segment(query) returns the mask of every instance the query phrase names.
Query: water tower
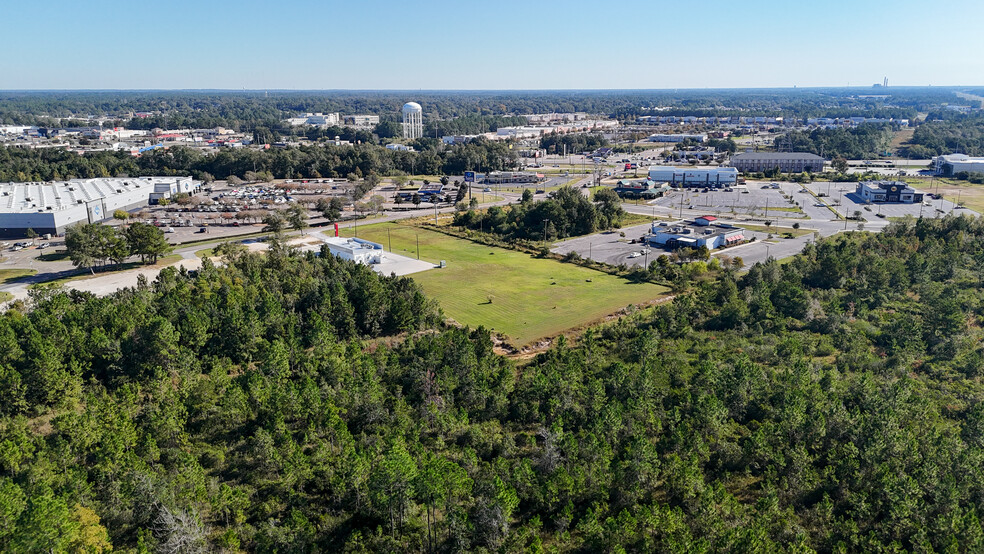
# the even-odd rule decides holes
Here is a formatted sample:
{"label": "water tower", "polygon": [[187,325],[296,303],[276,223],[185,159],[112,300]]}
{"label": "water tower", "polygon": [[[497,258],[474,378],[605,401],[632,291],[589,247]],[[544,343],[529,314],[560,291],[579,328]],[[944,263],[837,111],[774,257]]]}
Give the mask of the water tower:
{"label": "water tower", "polygon": [[403,106],[402,111],[403,137],[409,139],[423,138],[422,108],[418,103],[414,102],[408,102]]}

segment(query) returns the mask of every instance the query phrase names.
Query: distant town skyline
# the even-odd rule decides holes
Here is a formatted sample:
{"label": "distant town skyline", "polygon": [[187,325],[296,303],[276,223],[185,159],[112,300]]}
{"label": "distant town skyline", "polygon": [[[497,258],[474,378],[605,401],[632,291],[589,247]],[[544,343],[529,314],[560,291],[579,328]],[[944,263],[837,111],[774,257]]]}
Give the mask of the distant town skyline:
{"label": "distant town skyline", "polygon": [[911,0],[886,5],[882,2],[833,0],[820,6],[767,0],[739,3],[711,0],[700,5],[632,0],[607,5],[579,0],[534,5],[508,0],[493,5],[443,1],[411,3],[374,0],[351,2],[292,0],[277,2],[200,3],[181,0],[165,3],[16,2],[4,7],[6,28],[23,32],[9,34],[0,63],[0,90],[76,89],[363,90],[547,90],[757,88],[872,86],[887,77],[889,86],[984,86],[984,35],[975,28],[984,14],[984,5],[968,0],[949,1],[944,9]]}

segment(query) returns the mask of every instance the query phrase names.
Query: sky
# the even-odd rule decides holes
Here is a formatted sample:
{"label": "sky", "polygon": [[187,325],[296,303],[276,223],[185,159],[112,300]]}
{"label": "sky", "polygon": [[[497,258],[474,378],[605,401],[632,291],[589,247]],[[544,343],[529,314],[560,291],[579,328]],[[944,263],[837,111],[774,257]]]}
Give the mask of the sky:
{"label": "sky", "polygon": [[697,1],[630,0],[620,1],[422,0],[402,2],[378,0],[156,1],[0,0],[5,32],[0,57],[0,90],[34,89],[467,90],[721,88],[870,85],[888,77],[890,85],[984,85],[984,3],[980,0],[946,0],[936,3],[908,0],[793,0]]}

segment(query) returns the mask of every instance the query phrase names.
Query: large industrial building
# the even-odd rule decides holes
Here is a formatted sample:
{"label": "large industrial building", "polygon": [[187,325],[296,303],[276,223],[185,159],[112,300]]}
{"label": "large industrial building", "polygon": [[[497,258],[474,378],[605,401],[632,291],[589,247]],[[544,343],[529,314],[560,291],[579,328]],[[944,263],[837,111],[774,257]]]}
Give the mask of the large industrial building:
{"label": "large industrial building", "polygon": [[948,154],[933,158],[933,165],[936,175],[951,176],[963,172],[974,173],[984,173],[984,157],[973,157],[963,154]]}
{"label": "large industrial building", "polygon": [[422,106],[415,102],[407,102],[402,109],[402,117],[403,137],[407,139],[417,139],[423,137]]}
{"label": "large industrial building", "polygon": [[0,237],[23,237],[29,228],[40,234],[62,234],[67,226],[77,223],[93,223],[111,218],[116,210],[133,210],[169,197],[174,193],[193,193],[201,184],[188,177],[138,177],[126,178],[75,179],[71,181],[39,183],[0,183]]}
{"label": "large industrial building", "polygon": [[811,153],[795,152],[746,152],[732,157],[730,165],[742,172],[758,172],[771,171],[778,167],[782,173],[823,172],[824,161],[822,157]]}
{"label": "large industrial building", "polygon": [[650,180],[658,182],[667,182],[674,186],[719,188],[736,185],[738,178],[738,170],[732,167],[695,168],[691,167],[681,168],[669,166],[651,166],[648,171],[648,176]]}
{"label": "large industrial building", "polygon": [[923,194],[916,191],[905,183],[898,181],[867,181],[858,183],[856,189],[856,193],[864,202],[885,203],[919,203],[923,201]]}
{"label": "large industrial building", "polygon": [[704,246],[711,250],[740,243],[746,240],[743,229],[727,224],[717,223],[717,218],[713,216],[703,216],[696,219],[692,222],[680,221],[673,223],[661,222],[652,224],[650,234],[644,238],[649,244],[669,249],[684,248],[697,248]]}

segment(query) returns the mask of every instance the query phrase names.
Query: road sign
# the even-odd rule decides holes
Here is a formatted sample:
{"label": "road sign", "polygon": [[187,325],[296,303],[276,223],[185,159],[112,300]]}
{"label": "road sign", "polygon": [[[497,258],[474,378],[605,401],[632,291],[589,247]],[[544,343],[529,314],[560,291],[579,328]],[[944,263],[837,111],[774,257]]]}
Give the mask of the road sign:
{"label": "road sign", "polygon": [[464,182],[475,182],[475,172],[471,171],[466,171],[464,174]]}

